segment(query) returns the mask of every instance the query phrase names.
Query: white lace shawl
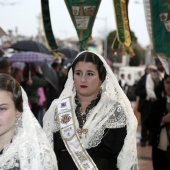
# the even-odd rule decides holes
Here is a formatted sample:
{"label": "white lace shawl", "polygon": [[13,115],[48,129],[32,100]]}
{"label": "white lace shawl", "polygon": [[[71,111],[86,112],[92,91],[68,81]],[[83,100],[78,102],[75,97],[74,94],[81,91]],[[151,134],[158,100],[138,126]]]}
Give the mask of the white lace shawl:
{"label": "white lace shawl", "polygon": [[[22,170],[58,170],[57,162],[55,154],[48,140],[46,135],[36,119],[33,115],[28,105],[28,99],[24,90],[22,89],[23,102],[24,110],[20,119],[17,126],[17,132],[12,141],[8,146],[4,148],[3,152],[0,156],[0,169],[6,170],[11,169],[13,169],[17,167]],[[21,165],[18,165],[18,161],[19,163]]]}
{"label": "white lace shawl", "polygon": [[[89,148],[97,146],[101,141],[103,137],[104,131],[107,128],[117,128],[127,126],[127,135],[126,135],[123,147],[117,159],[117,165],[120,170],[137,170],[138,168],[137,154],[136,143],[136,135],[137,121],[132,109],[129,101],[119,85],[117,80],[115,76],[110,68],[102,56],[95,54],[100,58],[104,64],[107,73],[105,81],[102,84],[102,91],[101,98],[97,105],[89,112],[88,117],[85,124],[84,123],[83,129],[87,128],[88,132],[86,138],[82,138],[81,141],[85,148]],[[44,129],[52,145],[53,145],[53,133],[59,130],[58,121],[55,115],[55,110],[59,101],[69,96],[75,97],[76,94],[73,79],[72,70],[71,68],[68,74],[68,78],[63,91],[59,98],[53,101],[50,107],[46,113],[44,117]],[[75,114],[74,119],[76,128],[79,128],[78,121]],[[74,102],[74,108],[76,108],[76,104]],[[80,52],[77,57],[81,54]]]}

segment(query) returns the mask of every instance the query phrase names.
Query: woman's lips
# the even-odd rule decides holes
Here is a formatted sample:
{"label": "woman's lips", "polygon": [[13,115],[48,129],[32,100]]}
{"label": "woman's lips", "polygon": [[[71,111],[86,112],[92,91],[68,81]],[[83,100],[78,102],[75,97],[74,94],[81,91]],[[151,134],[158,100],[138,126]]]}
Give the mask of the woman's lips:
{"label": "woman's lips", "polygon": [[87,88],[87,86],[86,85],[82,85],[79,87],[83,88]]}

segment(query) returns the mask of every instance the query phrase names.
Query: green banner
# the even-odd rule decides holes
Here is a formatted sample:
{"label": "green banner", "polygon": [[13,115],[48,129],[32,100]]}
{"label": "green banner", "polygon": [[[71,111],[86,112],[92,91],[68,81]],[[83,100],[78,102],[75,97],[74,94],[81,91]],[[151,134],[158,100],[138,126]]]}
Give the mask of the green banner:
{"label": "green banner", "polygon": [[99,8],[101,0],[65,0],[65,3],[66,5],[72,20],[77,32],[79,39],[80,47],[80,51],[87,50],[87,42],[92,39],[91,34],[95,18]]}
{"label": "green banner", "polygon": [[153,50],[157,55],[165,57],[170,57],[170,0],[150,0],[151,11],[152,29],[152,34]]}
{"label": "green banner", "polygon": [[58,48],[55,38],[53,34],[51,23],[50,13],[49,6],[49,1],[47,0],[41,0],[42,16],[44,29],[46,37],[47,42],[52,51],[55,57],[56,55],[58,58],[58,52],[57,54]]}
{"label": "green banner", "polygon": [[129,51],[133,57],[134,54],[133,51],[131,47],[131,42],[132,44],[130,29],[129,25],[128,12],[128,0],[113,0],[115,14],[117,29],[117,33],[112,45],[113,51],[115,51],[119,48],[124,46],[127,47],[128,47]]}

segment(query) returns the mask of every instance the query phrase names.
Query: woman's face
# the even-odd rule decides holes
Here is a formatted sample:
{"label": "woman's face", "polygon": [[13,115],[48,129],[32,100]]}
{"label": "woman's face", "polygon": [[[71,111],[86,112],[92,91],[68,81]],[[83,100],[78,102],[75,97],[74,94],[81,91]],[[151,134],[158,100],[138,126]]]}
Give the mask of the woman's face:
{"label": "woman's face", "polygon": [[166,93],[170,98],[170,77],[167,77],[164,81],[164,85]]}
{"label": "woman's face", "polygon": [[20,114],[16,109],[13,101],[10,93],[6,91],[0,90],[0,138],[12,138],[14,134],[15,127],[15,123],[16,117],[20,115]]}
{"label": "woman's face", "polygon": [[86,96],[91,97],[89,96],[96,98],[97,95],[99,91],[99,88],[102,82],[99,78],[98,70],[97,69],[96,65],[90,62],[78,62],[76,66],[75,65],[74,77],[74,81],[76,89],[78,96]]}

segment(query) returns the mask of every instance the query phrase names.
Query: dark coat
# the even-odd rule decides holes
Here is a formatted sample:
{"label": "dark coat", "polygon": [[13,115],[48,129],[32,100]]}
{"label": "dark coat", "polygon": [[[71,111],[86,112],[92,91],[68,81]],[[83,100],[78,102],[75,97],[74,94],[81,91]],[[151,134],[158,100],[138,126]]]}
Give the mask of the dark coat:
{"label": "dark coat", "polygon": [[[118,168],[116,166],[117,162],[117,158],[121,150],[124,143],[124,139],[126,135],[126,127],[123,128],[110,129],[106,129],[105,131],[105,135],[104,133],[103,138],[100,144],[99,143],[96,147],[89,149],[87,149],[88,154],[89,154],[97,166],[99,170],[118,170]],[[54,134],[54,150],[56,154],[58,163],[59,170],[78,170],[70,155],[68,151],[63,151],[61,150],[66,150],[65,146],[59,132],[58,132]]]}
{"label": "dark coat", "polygon": [[147,125],[148,127],[152,132],[152,139],[153,137],[152,142],[153,142],[152,145],[156,147],[158,146],[160,138],[160,134],[162,126],[160,124],[162,120],[162,117],[167,114],[166,103],[166,99],[164,98],[157,100],[151,103],[151,107],[149,117],[147,121]]}
{"label": "dark coat", "polygon": [[144,110],[145,112],[145,104],[147,103],[146,98],[147,95],[146,90],[146,80],[147,74],[144,74],[138,82],[136,86],[135,93],[138,97],[139,95],[139,100],[138,111],[142,113]]}

